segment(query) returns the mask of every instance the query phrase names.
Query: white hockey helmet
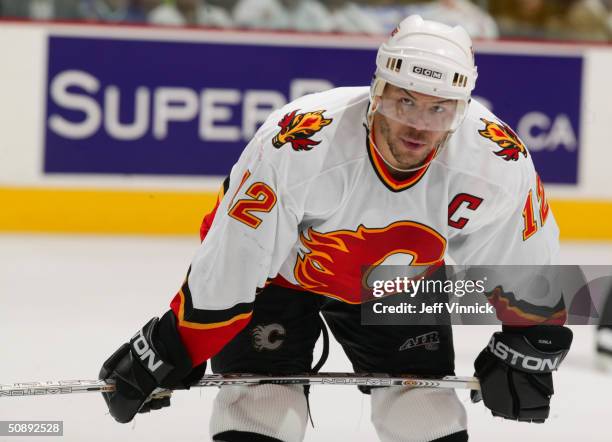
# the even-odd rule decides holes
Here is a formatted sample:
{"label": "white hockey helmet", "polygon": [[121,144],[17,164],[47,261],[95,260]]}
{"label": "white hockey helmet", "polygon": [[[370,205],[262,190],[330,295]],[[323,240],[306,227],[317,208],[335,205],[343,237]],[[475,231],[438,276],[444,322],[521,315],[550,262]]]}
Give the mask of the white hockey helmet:
{"label": "white hockey helmet", "polygon": [[471,39],[467,32],[460,26],[453,27],[437,22],[425,20],[416,14],[404,19],[392,33],[388,40],[381,45],[377,53],[375,74],[370,93],[373,104],[376,97],[381,96],[387,83],[407,90],[447,99],[457,100],[458,104],[455,115],[447,130],[452,132],[457,129],[465,117],[477,76],[477,69],[475,65]]}

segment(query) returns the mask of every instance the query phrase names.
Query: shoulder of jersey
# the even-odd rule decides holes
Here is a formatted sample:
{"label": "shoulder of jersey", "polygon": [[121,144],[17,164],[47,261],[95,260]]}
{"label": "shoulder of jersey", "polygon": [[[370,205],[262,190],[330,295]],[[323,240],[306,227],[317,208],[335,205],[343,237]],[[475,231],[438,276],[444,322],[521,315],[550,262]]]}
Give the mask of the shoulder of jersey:
{"label": "shoulder of jersey", "polygon": [[[306,173],[312,173],[333,161],[342,161],[353,155],[366,155],[365,147],[357,150],[347,137],[351,136],[364,138],[358,146],[365,145],[365,129],[362,125],[369,100],[369,87],[343,87],[304,96],[289,103],[269,116],[258,132],[264,156],[268,161],[278,166],[295,168]],[[333,148],[334,153],[332,161],[329,155]],[[352,150],[346,149],[350,145]]]}
{"label": "shoulder of jersey", "polygon": [[535,172],[534,166],[529,151],[523,142],[513,129],[476,100],[472,100],[466,119],[451,139],[445,151],[441,156],[441,161],[446,164],[449,169],[458,174],[468,174],[477,179],[508,189],[514,189],[518,190],[528,185],[530,178]]}

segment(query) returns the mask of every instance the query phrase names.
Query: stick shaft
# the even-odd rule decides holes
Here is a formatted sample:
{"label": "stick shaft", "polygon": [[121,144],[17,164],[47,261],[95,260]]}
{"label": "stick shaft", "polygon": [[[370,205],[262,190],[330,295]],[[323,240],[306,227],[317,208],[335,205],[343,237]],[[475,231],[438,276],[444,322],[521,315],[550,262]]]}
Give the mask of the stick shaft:
{"label": "stick shaft", "polygon": [[440,388],[471,389],[480,389],[478,379],[474,377],[438,376],[421,376],[411,375],[391,376],[383,374],[373,374],[365,373],[361,374],[349,373],[321,373],[315,374],[280,376],[269,376],[246,374],[207,375],[194,386],[254,385],[263,384],[287,384],[310,385],[343,385],[384,386],[402,386]]}
{"label": "stick shaft", "polygon": [[[192,387],[204,387],[236,385],[287,384],[300,385],[343,385],[384,386],[405,386],[422,388],[480,389],[478,379],[474,377],[466,377],[446,376],[442,377],[406,375],[398,376],[390,376],[382,374],[326,373],[315,374],[280,376],[271,376],[248,374],[242,374],[206,375]],[[0,385],[0,398],[7,397],[50,395],[95,392],[107,392],[114,391],[115,386],[100,380],[68,380],[70,381],[34,382],[5,385]]]}

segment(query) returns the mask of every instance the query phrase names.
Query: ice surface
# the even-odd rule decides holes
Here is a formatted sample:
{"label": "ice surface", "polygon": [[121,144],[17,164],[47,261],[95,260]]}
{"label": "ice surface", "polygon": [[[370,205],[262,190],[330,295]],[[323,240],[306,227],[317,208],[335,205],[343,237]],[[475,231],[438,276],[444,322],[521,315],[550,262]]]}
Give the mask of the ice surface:
{"label": "ice surface", "polygon": [[[104,359],[151,317],[163,313],[180,284],[198,243],[198,239],[178,238],[18,235],[0,235],[0,383],[86,378],[95,378]],[[575,326],[575,345],[555,378],[556,393],[553,399],[551,418],[543,425],[516,423],[493,418],[481,404],[470,404],[467,392],[459,393],[468,410],[471,441],[605,441],[611,441],[612,374],[603,374],[594,370],[593,327]],[[97,394],[0,399],[0,420],[64,420],[64,437],[44,440],[80,441],[208,441],[208,424],[215,388],[176,393],[169,409],[136,417],[134,424],[119,425],[108,415],[102,398]],[[311,396],[311,407],[316,428],[307,430],[306,441],[373,441],[377,439],[369,418],[369,398],[359,393],[355,387],[314,387]],[[497,328],[485,326],[461,326],[454,329],[457,358],[457,375],[472,375],[472,360]],[[612,264],[612,244],[563,244],[562,263],[583,264]],[[324,371],[343,371],[351,369],[338,344],[332,343],[331,354]],[[28,439],[16,437],[0,438],[12,442]]]}

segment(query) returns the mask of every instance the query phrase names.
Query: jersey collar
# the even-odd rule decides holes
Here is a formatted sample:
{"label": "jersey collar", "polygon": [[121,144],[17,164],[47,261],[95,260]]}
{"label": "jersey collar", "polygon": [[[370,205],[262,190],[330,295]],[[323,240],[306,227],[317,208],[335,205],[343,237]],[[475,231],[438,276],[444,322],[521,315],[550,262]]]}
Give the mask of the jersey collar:
{"label": "jersey collar", "polygon": [[413,186],[420,181],[430,167],[432,158],[436,155],[438,148],[434,149],[428,156],[425,161],[430,163],[422,168],[410,173],[404,180],[398,180],[393,177],[389,171],[388,167],[374,146],[370,139],[369,130],[366,130],[366,143],[369,159],[377,175],[384,185],[390,190],[394,192],[399,192],[407,189]]}

